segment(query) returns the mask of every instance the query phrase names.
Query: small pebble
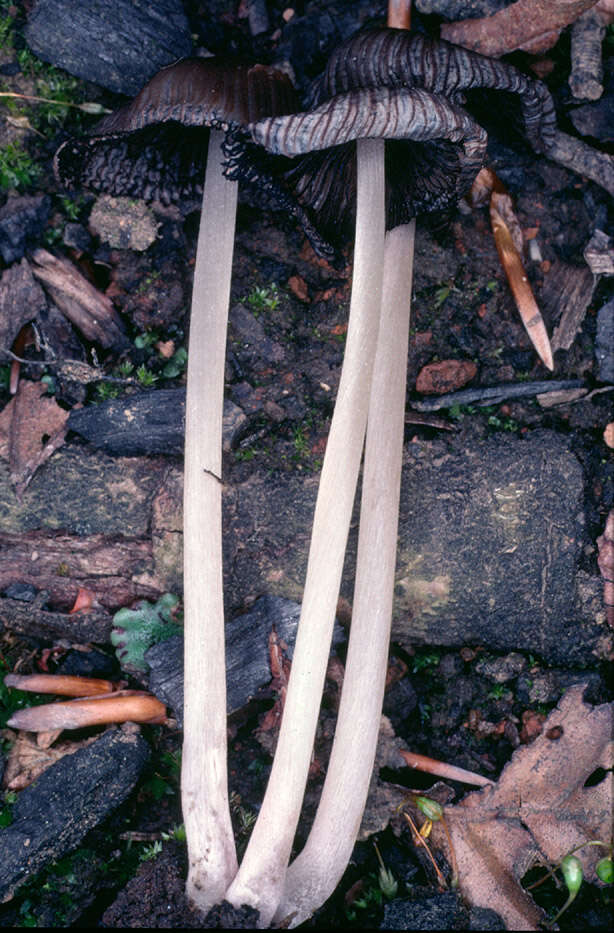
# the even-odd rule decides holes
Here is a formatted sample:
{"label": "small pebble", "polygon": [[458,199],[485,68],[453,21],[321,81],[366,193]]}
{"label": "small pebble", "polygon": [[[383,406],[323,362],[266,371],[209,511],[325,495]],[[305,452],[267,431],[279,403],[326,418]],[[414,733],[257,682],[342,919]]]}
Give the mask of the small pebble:
{"label": "small pebble", "polygon": [[517,652],[512,652],[504,657],[496,658],[488,658],[480,660],[476,665],[475,671],[488,679],[501,684],[513,679],[523,672],[527,667],[527,660]]}

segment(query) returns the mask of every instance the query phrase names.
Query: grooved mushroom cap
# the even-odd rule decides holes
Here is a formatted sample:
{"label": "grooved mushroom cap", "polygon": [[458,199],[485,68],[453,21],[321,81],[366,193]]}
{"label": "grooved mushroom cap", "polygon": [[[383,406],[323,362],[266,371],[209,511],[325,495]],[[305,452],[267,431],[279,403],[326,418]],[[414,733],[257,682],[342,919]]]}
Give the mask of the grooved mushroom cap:
{"label": "grooved mushroom cap", "polygon": [[361,88],[382,86],[423,88],[461,105],[464,101],[464,92],[480,89],[503,92],[517,96],[520,105],[522,130],[530,145],[538,152],[543,152],[552,140],[556,126],[556,116],[551,95],[544,84],[529,78],[513,66],[441,40],[437,40],[407,31],[382,27],[359,32],[334,50],[323,73],[310,87],[309,104],[316,105],[334,95]]}
{"label": "grooved mushroom cap", "polygon": [[554,106],[547,89],[512,67],[446,43],[391,28],[379,28],[358,33],[334,51],[322,76],[313,83],[308,98],[310,108],[299,114],[265,118],[228,134],[225,146],[228,176],[241,180],[277,206],[290,211],[299,219],[317,252],[329,259],[336,257],[333,245],[350,232],[355,199],[354,140],[365,136],[386,139],[387,225],[389,229],[419,214],[445,209],[466,193],[482,164],[487,140],[486,133],[462,107],[465,91],[487,88],[518,96],[525,134],[535,149],[545,148],[555,128]]}
{"label": "grooved mushroom cap", "polygon": [[212,58],[188,58],[162,69],[131,102],[99,122],[92,136],[69,140],[58,149],[54,159],[54,170],[59,182],[69,188],[82,186],[94,191],[161,201],[167,203],[194,199],[201,196],[206,162],[209,128],[221,129],[246,124],[267,115],[288,113],[295,109],[295,97],[291,83],[286,75],[271,67],[238,63]]}

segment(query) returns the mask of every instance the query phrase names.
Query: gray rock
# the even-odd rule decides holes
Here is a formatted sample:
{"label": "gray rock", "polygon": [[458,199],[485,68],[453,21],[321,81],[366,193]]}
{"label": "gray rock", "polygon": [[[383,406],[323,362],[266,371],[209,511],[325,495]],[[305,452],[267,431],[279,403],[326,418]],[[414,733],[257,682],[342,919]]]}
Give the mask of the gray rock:
{"label": "gray rock", "polygon": [[159,70],[177,59],[191,54],[192,44],[190,29],[180,0],[87,0],[39,0],[30,15],[25,32],[27,44],[38,57],[79,77],[118,93],[133,95]]}
{"label": "gray rock", "polygon": [[148,743],[138,734],[111,729],[90,745],[64,757],[45,771],[35,782],[21,792],[13,808],[13,822],[0,833],[0,900],[8,900],[22,882],[32,877],[49,862],[56,861],[78,846],[87,833],[125,800],[134,787],[150,753]]}
{"label": "gray rock", "polygon": [[476,665],[476,672],[480,674],[488,679],[500,684],[508,682],[516,677],[527,668],[528,661],[521,655],[515,652],[512,652],[504,657],[496,658],[489,658],[478,661]]}

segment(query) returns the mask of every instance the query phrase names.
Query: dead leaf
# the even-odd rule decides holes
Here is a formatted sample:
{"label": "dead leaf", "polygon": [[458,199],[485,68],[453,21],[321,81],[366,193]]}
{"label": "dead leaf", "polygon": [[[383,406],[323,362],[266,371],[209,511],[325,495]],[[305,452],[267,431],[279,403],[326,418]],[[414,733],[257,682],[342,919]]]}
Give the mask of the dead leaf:
{"label": "dead leaf", "polygon": [[[583,702],[584,684],[570,687],[546,722],[542,733],[531,745],[518,748],[495,786],[471,793],[458,805],[445,808],[445,815],[458,863],[460,890],[471,906],[487,907],[497,911],[511,930],[536,930],[545,915],[519,883],[524,874],[538,862],[556,863],[575,847],[592,839],[610,842],[613,798],[612,787],[612,718],[614,703],[593,707]],[[586,847],[574,853],[581,859],[586,879],[595,880],[594,867],[600,856],[595,847]],[[610,769],[604,779],[595,786],[584,786],[590,775],[599,768]],[[435,824],[433,831],[437,844],[448,851],[444,832]]]}
{"label": "dead leaf", "polygon": [[268,642],[269,656],[269,662],[272,678],[270,686],[275,695],[274,705],[265,713],[257,729],[256,736],[264,747],[269,748],[276,744],[279,728],[284,707],[291,664],[287,656],[288,647],[284,641],[280,639],[274,625],[270,633]]}
{"label": "dead leaf", "polygon": [[21,381],[15,396],[5,407],[0,415],[0,455],[9,461],[11,481],[14,485],[18,496],[22,495],[37,469],[63,444],[69,412],[61,409],[54,399],[46,394],[45,384]]}
{"label": "dead leaf", "polygon": [[9,790],[19,791],[28,786],[49,767],[65,755],[70,754],[90,744],[100,736],[96,735],[77,742],[65,741],[52,748],[43,748],[38,746],[36,738],[22,733],[18,735],[16,740],[12,747],[7,760],[3,781],[3,786]]}
{"label": "dead leaf", "polygon": [[534,53],[545,51],[555,44],[562,29],[595,4],[595,0],[516,0],[490,16],[466,19],[458,22],[442,24],[440,36],[446,40],[495,58],[519,48]]}
{"label": "dead leaf", "polygon": [[482,205],[489,199],[489,208],[492,231],[501,264],[504,270],[522,322],[535,349],[543,363],[551,372],[554,368],[552,350],[542,315],[536,302],[523,265],[522,255],[524,239],[522,231],[514,210],[511,197],[501,181],[491,168],[482,168],[474,181],[467,201],[474,207]]}
{"label": "dead leaf", "polygon": [[598,565],[604,580],[604,598],[607,620],[610,626],[614,627],[614,510],[612,510],[607,518],[603,535],[597,538],[598,554]]}

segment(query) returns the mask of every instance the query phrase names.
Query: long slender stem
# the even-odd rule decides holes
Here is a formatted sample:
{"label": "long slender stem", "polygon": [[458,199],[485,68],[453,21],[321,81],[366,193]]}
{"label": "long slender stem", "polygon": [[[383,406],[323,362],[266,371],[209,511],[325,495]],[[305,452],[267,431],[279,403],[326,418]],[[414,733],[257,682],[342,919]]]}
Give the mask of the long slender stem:
{"label": "long slender stem", "polygon": [[383,140],[367,139],[357,143],[357,216],[352,293],[344,363],[319,486],[301,615],[283,718],[270,778],[262,807],[240,869],[225,897],[235,905],[247,903],[260,910],[260,926],[268,926],[281,896],[307,778],[328,658],[350,521],[365,434],[373,363],[378,333],[383,264],[384,222],[384,177]]}
{"label": "long slender stem", "polygon": [[222,559],[222,426],[225,353],[238,183],[226,180],[221,171],[223,133],[211,131],[194,278],[190,330],[186,409],[184,497],[184,636],[185,648],[184,737],[182,764],[182,803],[189,858],[187,893],[191,901],[203,911],[222,900],[225,890],[237,871],[237,862],[228,799],[225,652]]}
{"label": "long slender stem", "polygon": [[406,372],[415,221],[386,234],[383,291],[377,351],[372,381],[365,455],[355,591],[345,676],[332,753],[316,817],[305,847],[288,869],[283,897],[274,919],[279,923],[288,917],[291,927],[308,918],[334,890],[347,866],[360,826],[369,786],[377,745],[387,665],[393,597],[404,426]]}

